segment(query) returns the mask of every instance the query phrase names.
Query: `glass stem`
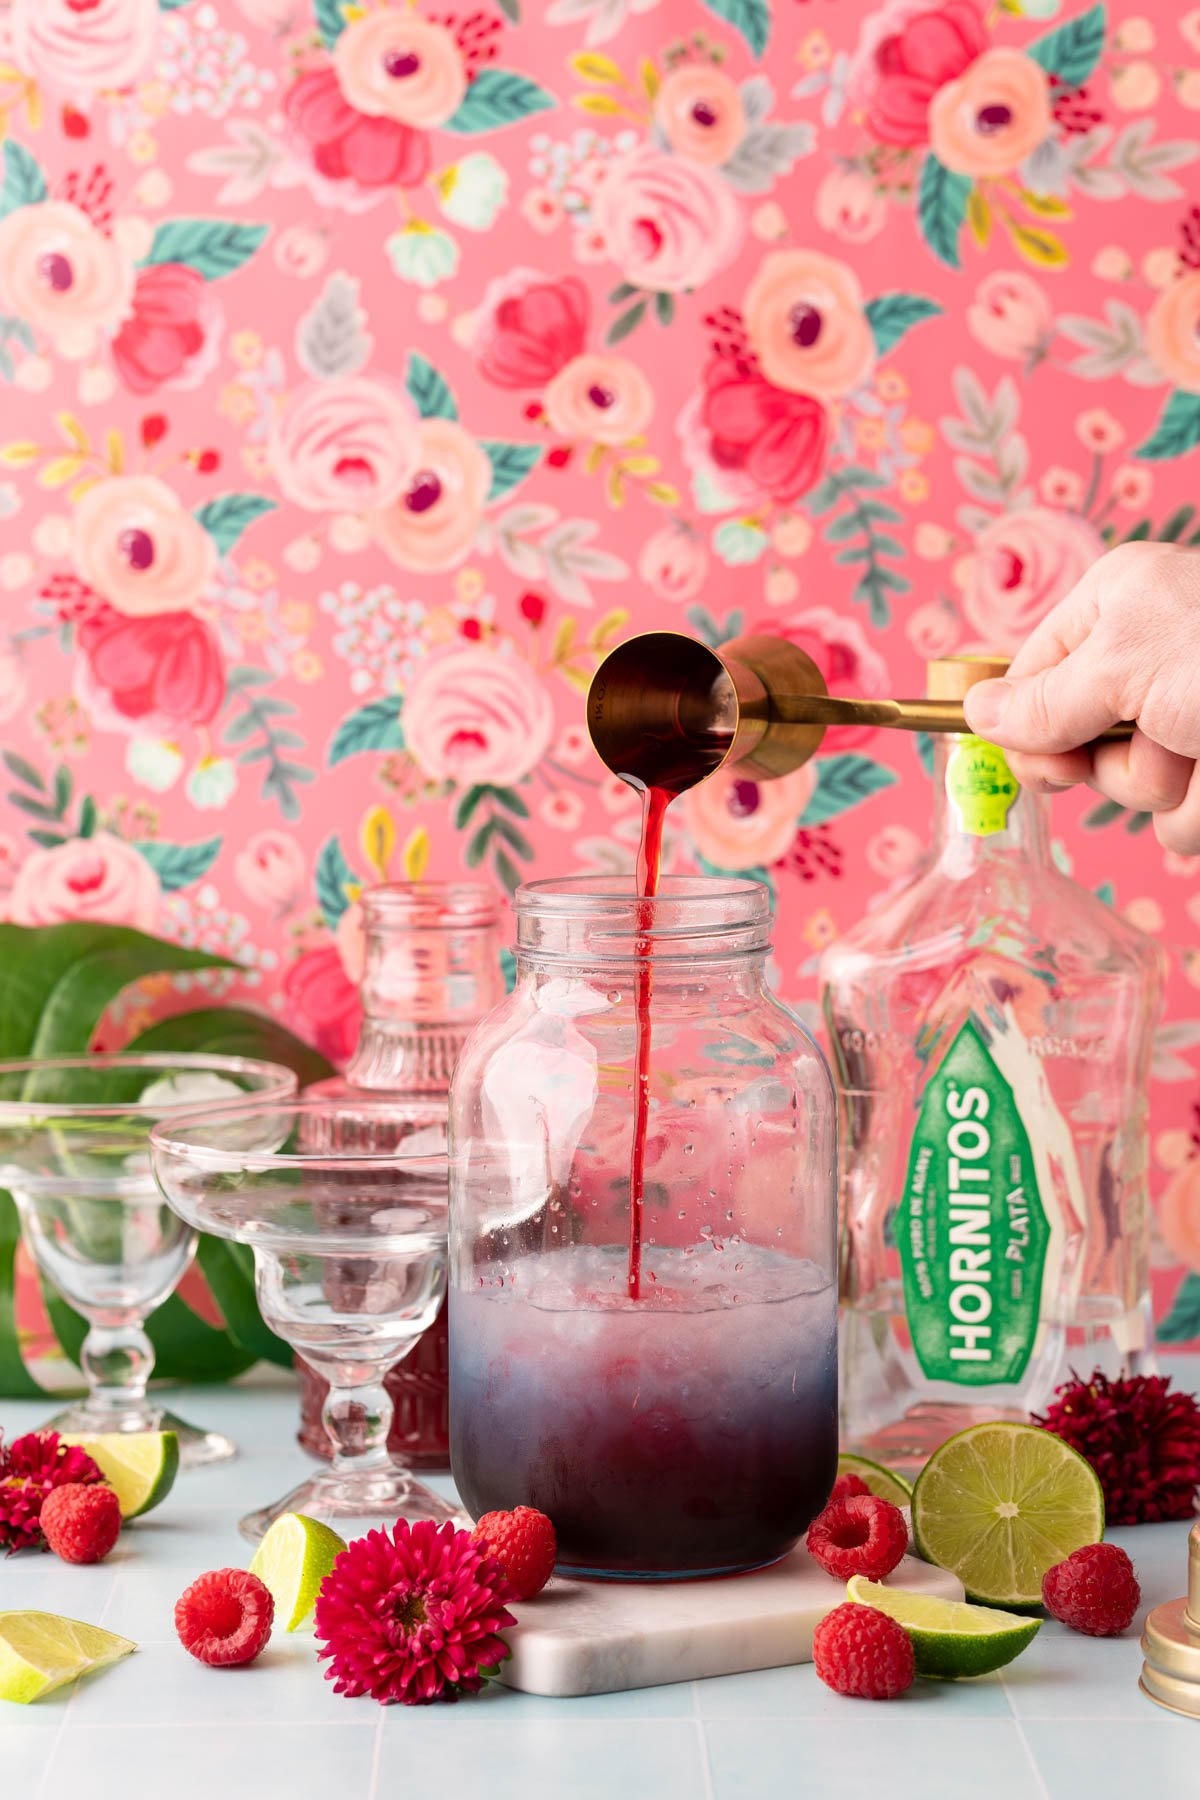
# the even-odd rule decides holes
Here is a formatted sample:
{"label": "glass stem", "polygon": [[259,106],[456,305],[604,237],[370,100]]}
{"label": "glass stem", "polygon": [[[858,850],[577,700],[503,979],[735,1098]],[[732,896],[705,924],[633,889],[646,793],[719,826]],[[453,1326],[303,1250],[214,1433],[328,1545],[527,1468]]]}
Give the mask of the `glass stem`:
{"label": "glass stem", "polygon": [[155,1364],[155,1351],[149,1338],[138,1323],[115,1326],[92,1325],[81,1348],[80,1363],[89,1387],[89,1404],[93,1409],[117,1413],[140,1407],[145,1398],[147,1386]]}
{"label": "glass stem", "polygon": [[393,1469],[400,1460],[389,1451],[387,1441],[393,1414],[393,1404],[381,1378],[350,1386],[340,1385],[327,1364],[324,1371],[331,1384],[322,1409],[322,1421],[333,1448],[333,1469],[340,1474],[366,1474]]}

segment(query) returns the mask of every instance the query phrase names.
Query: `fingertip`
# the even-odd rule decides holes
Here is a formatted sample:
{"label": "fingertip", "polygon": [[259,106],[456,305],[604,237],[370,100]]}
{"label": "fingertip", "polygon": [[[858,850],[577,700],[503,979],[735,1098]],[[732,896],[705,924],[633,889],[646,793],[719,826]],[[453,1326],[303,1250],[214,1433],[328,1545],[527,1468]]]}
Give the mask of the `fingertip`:
{"label": "fingertip", "polygon": [[1002,678],[995,678],[977,684],[968,689],[964,702],[964,710],[968,725],[975,734],[986,737],[1002,725],[1003,717],[1012,689],[1011,682]]}

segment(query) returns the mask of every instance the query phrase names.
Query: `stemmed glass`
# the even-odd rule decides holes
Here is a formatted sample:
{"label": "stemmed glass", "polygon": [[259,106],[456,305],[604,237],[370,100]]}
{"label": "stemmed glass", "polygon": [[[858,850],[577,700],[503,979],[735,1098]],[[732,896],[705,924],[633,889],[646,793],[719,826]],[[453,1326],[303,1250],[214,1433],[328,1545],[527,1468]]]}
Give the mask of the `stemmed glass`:
{"label": "stemmed glass", "polygon": [[150,1167],[149,1127],[206,1099],[226,1101],[257,1094],[264,1102],[285,1100],[296,1092],[296,1075],[282,1066],[233,1056],[157,1053],[76,1056],[0,1063],[0,1188],[7,1188],[16,1202],[24,1242],[44,1277],[89,1323],[79,1358],[89,1394],[50,1420],[45,1428],[77,1436],[173,1429],[178,1435],[181,1462],[190,1467],[232,1456],[235,1448],[225,1435],[189,1426],[146,1395],[156,1356],[143,1322],[172,1293],[194,1256],[197,1236],[163,1203]]}
{"label": "stemmed glass", "polygon": [[[321,1417],[333,1447],[332,1464],[277,1501],[248,1515],[239,1524],[244,1537],[256,1542],[282,1513],[297,1511],[317,1518],[462,1519],[459,1511],[417,1480],[387,1444],[393,1404],[384,1384],[388,1369],[410,1352],[437,1314],[445,1290],[448,1187],[447,1157],[403,1153],[407,1125],[391,1106],[355,1099],[302,1099],[283,1104],[242,1103],[165,1120],[151,1135],[154,1170],[168,1203],[191,1226],[253,1247],[259,1306],[266,1323],[312,1365],[330,1386]],[[369,1124],[370,1150],[363,1149],[364,1124]]]}

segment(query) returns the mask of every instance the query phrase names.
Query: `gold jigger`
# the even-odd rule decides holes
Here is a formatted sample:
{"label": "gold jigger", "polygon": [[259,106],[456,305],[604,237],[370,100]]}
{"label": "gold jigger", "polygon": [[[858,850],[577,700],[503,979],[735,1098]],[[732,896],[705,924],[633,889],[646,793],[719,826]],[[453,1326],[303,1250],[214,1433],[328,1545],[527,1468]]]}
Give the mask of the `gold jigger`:
{"label": "gold jigger", "polygon": [[1188,1591],[1186,1597],[1157,1605],[1146,1618],[1141,1644],[1144,1660],[1139,1686],[1148,1697],[1169,1710],[1192,1717],[1200,1717],[1200,1521],[1191,1528],[1188,1541]]}
{"label": "gold jigger", "polygon": [[[937,696],[913,700],[831,697],[818,667],[802,649],[784,639],[762,634],[732,640],[716,651],[678,632],[651,632],[629,639],[610,652],[595,672],[586,702],[587,725],[595,750],[613,773],[679,793],[723,766],[736,765],[752,778],[771,779],[794,771],[816,753],[829,726],[867,726],[935,733],[967,733],[961,697],[973,681],[1006,673],[1005,657],[941,658]],[[1128,737],[1134,727],[1126,722],[1103,734],[1106,739]]]}

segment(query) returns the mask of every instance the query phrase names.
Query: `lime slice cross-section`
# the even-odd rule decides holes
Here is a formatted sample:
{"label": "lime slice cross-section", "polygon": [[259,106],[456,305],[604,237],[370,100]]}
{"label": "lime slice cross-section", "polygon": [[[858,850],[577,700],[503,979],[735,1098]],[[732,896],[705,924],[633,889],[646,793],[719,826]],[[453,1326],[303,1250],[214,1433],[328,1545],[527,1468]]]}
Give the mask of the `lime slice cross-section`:
{"label": "lime slice cross-section", "polygon": [[290,1633],[297,1630],[311,1617],[323,1581],[346,1546],[343,1539],[327,1525],[301,1514],[287,1513],[275,1521],[262,1540],[249,1565],[250,1572],[258,1576],[270,1590],[275,1603],[275,1621]]}
{"label": "lime slice cross-section", "polygon": [[903,1627],[912,1641],[917,1675],[947,1679],[979,1676],[993,1671],[1015,1659],[1027,1646],[1039,1630],[1042,1621],[990,1608],[892,1588],[856,1575],[847,1584],[848,1599],[886,1613]]}
{"label": "lime slice cross-section", "polygon": [[179,1468],[178,1438],[174,1431],[136,1433],[113,1433],[96,1436],[64,1436],[61,1442],[82,1448],[94,1459],[108,1483],[117,1494],[124,1520],[135,1518],[157,1507],[172,1490]]}
{"label": "lime slice cross-section", "polygon": [[0,1611],[0,1699],[28,1705],[81,1675],[111,1664],[136,1650],[135,1642],[82,1622],[41,1611]]}

